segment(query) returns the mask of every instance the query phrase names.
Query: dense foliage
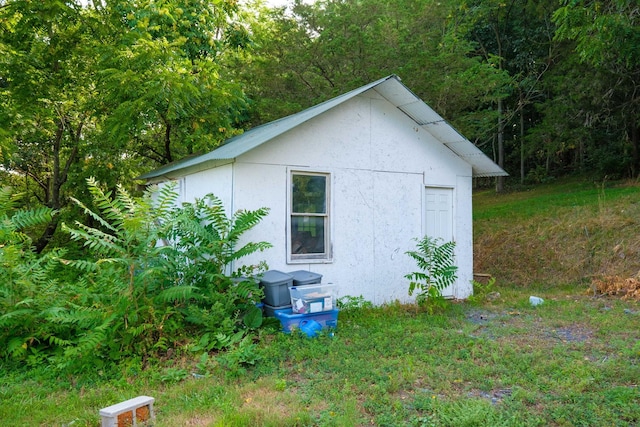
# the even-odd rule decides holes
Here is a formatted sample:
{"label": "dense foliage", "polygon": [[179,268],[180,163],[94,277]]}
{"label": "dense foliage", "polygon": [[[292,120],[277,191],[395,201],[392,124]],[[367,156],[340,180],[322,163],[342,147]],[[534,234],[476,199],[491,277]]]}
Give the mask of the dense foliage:
{"label": "dense foliage", "polygon": [[636,1],[495,0],[435,1],[344,0],[290,1],[286,7],[268,8],[261,2],[161,0],[53,0],[45,2],[0,0],[0,156],[2,181],[24,192],[23,205],[44,206],[59,212],[33,235],[36,252],[42,252],[52,240],[65,241],[57,225],[83,215],[70,201],[72,196],[89,204],[90,194],[78,190],[90,175],[114,189],[118,182],[134,192],[134,178],[154,167],[210,149],[244,129],[287,115],[389,74],[397,74],[415,92],[511,174],[511,182],[536,183],[573,172],[587,173],[594,179],[636,177],[640,171],[640,28]]}
{"label": "dense foliage", "polygon": [[[64,366],[89,357],[95,361],[165,350],[198,335],[197,347],[206,351],[236,342],[261,320],[252,304],[259,297],[254,283],[231,278],[254,273],[227,269],[244,254],[266,248],[265,242],[236,249],[239,236],[265,215],[266,211],[240,213],[228,219],[214,196],[177,208],[168,188],[159,193],[162,209],[151,209],[149,194],[140,198],[135,178],[149,169],[209,150],[246,129],[286,115],[393,73],[512,175],[511,182],[538,183],[572,173],[586,174],[590,179],[639,177],[640,171],[640,15],[636,0],[446,0],[442,1],[384,0],[291,0],[287,7],[269,8],[260,0],[244,3],[233,0],[0,0],[0,187],[12,186],[0,194],[0,279],[0,351],[4,356],[36,362],[45,359]],[[107,190],[83,184],[90,175],[106,185]],[[501,178],[495,188],[505,189]]]}
{"label": "dense foliage", "polygon": [[288,113],[391,73],[397,73],[409,87],[510,173],[512,182],[536,183],[570,173],[586,173],[596,179],[634,177],[638,175],[640,114],[638,110],[638,83],[640,75],[640,29],[637,2],[629,0],[599,2],[587,0],[571,1],[483,0],[445,1],[319,0],[314,2],[295,2],[287,11],[273,12],[274,23],[257,35],[261,48],[254,53],[262,60],[250,62],[246,70],[247,94],[258,103],[259,121],[272,119],[274,114]]}
{"label": "dense foliage", "polygon": [[269,243],[249,243],[239,246],[239,236],[256,225],[269,210],[241,211],[228,218],[221,201],[210,195],[192,204],[177,205],[177,194],[171,186],[163,186],[152,203],[151,191],[140,198],[132,198],[122,187],[114,194],[102,190],[94,180],[88,185],[98,210],[94,211],[77,201],[91,219],[92,226],[81,223],[62,227],[86,248],[86,256],[80,259],[67,259],[57,250],[38,257],[21,229],[46,221],[51,214],[50,210],[15,210],[8,189],[0,193],[2,280],[0,284],[0,346],[1,356],[36,364],[46,361],[60,368],[80,369],[130,358],[138,358],[186,348],[198,351],[226,348],[241,341],[247,333],[261,325],[262,315],[256,304],[262,300],[262,292],[255,278],[266,266],[239,266],[235,263],[246,255],[269,248]]}

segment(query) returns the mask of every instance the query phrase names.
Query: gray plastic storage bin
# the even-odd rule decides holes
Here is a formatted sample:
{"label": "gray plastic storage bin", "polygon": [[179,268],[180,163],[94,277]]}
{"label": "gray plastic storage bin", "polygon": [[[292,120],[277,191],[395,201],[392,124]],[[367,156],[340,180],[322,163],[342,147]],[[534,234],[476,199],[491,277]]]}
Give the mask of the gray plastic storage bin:
{"label": "gray plastic storage bin", "polygon": [[321,283],[322,275],[320,274],[304,270],[299,270],[287,273],[293,277],[293,286],[300,286],[313,284],[317,284]]}
{"label": "gray plastic storage bin", "polygon": [[267,270],[260,278],[260,285],[263,287],[265,296],[263,301],[268,305],[275,307],[285,306],[291,304],[289,288],[293,283],[293,277],[289,274],[276,270]]}

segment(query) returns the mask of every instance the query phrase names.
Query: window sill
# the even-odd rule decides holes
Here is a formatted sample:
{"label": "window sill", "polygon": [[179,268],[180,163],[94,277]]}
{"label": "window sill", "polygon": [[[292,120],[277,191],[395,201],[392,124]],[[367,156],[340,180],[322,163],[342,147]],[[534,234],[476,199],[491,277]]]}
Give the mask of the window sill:
{"label": "window sill", "polygon": [[287,264],[328,264],[333,263],[333,259],[319,258],[297,258],[293,259],[289,258],[287,261]]}

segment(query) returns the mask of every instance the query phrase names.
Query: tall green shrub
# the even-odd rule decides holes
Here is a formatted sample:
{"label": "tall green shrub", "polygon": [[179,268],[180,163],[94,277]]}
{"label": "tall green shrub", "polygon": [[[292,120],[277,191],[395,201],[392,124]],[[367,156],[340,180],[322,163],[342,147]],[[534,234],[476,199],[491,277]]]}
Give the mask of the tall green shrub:
{"label": "tall green shrub", "polygon": [[[154,300],[160,291],[169,285],[170,260],[166,255],[168,248],[158,245],[162,225],[153,206],[150,192],[135,200],[120,186],[115,194],[103,192],[96,181],[89,179],[89,190],[100,212],[95,212],[79,201],[74,199],[95,226],[91,226],[76,222],[73,227],[63,224],[63,229],[68,232],[73,240],[82,242],[87,254],[85,259],[69,260],[62,261],[83,274],[77,283],[68,285],[78,295],[58,310],[57,315],[52,321],[62,324],[75,325],[77,330],[72,341],[65,348],[65,359],[71,361],[88,357],[110,360],[133,354],[147,353],[175,343],[181,332],[181,321],[176,318],[177,310],[170,304],[157,304]],[[168,192],[164,197],[172,197]]]}
{"label": "tall green shrub", "polygon": [[241,210],[228,217],[221,200],[210,194],[190,204],[183,204],[181,208],[171,212],[163,238],[172,247],[171,257],[174,261],[176,285],[164,291],[161,297],[171,301],[176,291],[183,292],[182,297],[190,302],[184,308],[186,320],[203,332],[197,347],[206,350],[225,347],[239,341],[242,335],[237,333],[239,323],[243,329],[260,327],[263,313],[255,306],[263,298],[263,292],[253,277],[266,269],[266,264],[234,266],[243,257],[272,247],[268,242],[249,242],[239,247],[240,237],[260,222],[269,213],[267,208],[250,211]]}
{"label": "tall green shrub", "polygon": [[454,263],[454,257],[455,241],[441,243],[442,239],[438,239],[424,235],[423,239],[417,240],[416,250],[405,253],[415,260],[420,271],[413,272],[404,276],[410,280],[409,289],[409,295],[412,296],[414,292],[417,292],[416,302],[420,305],[426,305],[432,303],[436,305],[443,300],[442,291],[448,286],[454,283],[457,277],[457,267]]}
{"label": "tall green shrub", "polygon": [[[250,211],[240,211],[228,217],[220,200],[211,194],[193,203],[178,204],[178,195],[170,185],[135,199],[120,187],[114,194],[102,191],[96,180],[90,179],[88,185],[96,210],[74,200],[86,213],[89,225],[77,222],[72,226],[62,225],[72,239],[82,243],[85,251],[81,259],[64,259],[62,251],[56,250],[40,255],[34,251],[27,230],[47,223],[55,213],[48,209],[16,210],[15,198],[7,188],[0,191],[0,356],[37,364],[45,362],[74,370],[93,369],[127,357],[144,358],[166,349],[188,346],[195,350],[223,349],[240,342],[262,323],[261,311],[255,307],[263,295],[254,276],[266,268],[265,264],[239,265],[243,257],[271,247],[267,242],[239,244],[242,235],[256,225],[269,212],[266,208]],[[59,270],[72,267],[62,277]]]}
{"label": "tall green shrub", "polygon": [[45,207],[34,209],[17,209],[16,205],[19,195],[12,194],[11,188],[0,188],[0,356],[23,359],[27,358],[38,359],[42,348],[47,346],[52,333],[48,325],[41,321],[47,309],[59,296],[59,286],[52,273],[57,264],[55,260],[60,255],[60,251],[53,251],[38,256],[33,247],[33,242],[27,230],[49,223],[55,212]]}
{"label": "tall green shrub", "polygon": [[145,355],[179,346],[195,340],[200,348],[222,348],[240,340],[251,327],[259,326],[260,317],[256,314],[255,303],[261,299],[260,289],[254,280],[232,280],[232,276],[240,276],[244,273],[255,273],[260,267],[242,267],[232,270],[231,262],[268,247],[268,243],[251,243],[236,249],[239,236],[256,224],[268,213],[267,209],[236,213],[231,219],[227,218],[221,202],[211,194],[192,204],[177,205],[178,195],[171,186],[165,186],[153,197],[150,191],[141,198],[133,198],[120,186],[114,194],[103,192],[95,180],[89,180],[89,188],[99,212],[94,211],[75,199],[96,226],[90,226],[77,222],[73,227],[63,226],[73,239],[82,242],[90,258],[78,260],[65,260],[66,264],[83,272],[83,278],[73,286],[78,295],[58,310],[55,321],[61,324],[75,325],[78,329],[74,339],[65,345],[64,360],[83,360],[87,357],[114,360],[130,355]]}

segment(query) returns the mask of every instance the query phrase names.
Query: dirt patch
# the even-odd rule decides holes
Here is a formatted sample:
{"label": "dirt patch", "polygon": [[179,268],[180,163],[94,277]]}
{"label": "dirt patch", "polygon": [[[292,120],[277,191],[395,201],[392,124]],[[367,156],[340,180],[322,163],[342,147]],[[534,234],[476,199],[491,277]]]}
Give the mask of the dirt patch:
{"label": "dirt patch", "polygon": [[551,329],[540,325],[538,319],[522,315],[517,311],[507,311],[499,313],[476,309],[468,312],[465,317],[468,322],[478,326],[473,337],[480,337],[494,339],[505,338],[511,340],[517,335],[517,341],[527,345],[542,341],[552,342],[557,341],[564,343],[577,343],[590,342],[594,335],[594,330],[578,324],[565,325]]}
{"label": "dirt patch", "polygon": [[554,329],[550,331],[546,331],[544,335],[549,338],[558,340],[565,343],[571,343],[588,342],[593,336],[593,331],[583,327],[576,325]]}
{"label": "dirt patch", "polygon": [[476,325],[485,325],[496,319],[499,315],[495,313],[490,312],[486,310],[470,310],[466,315],[466,320]]}
{"label": "dirt patch", "polygon": [[508,389],[501,389],[490,391],[490,392],[478,390],[473,390],[468,392],[467,396],[471,398],[480,398],[488,400],[493,404],[497,404],[512,394],[512,390],[507,388]]}

